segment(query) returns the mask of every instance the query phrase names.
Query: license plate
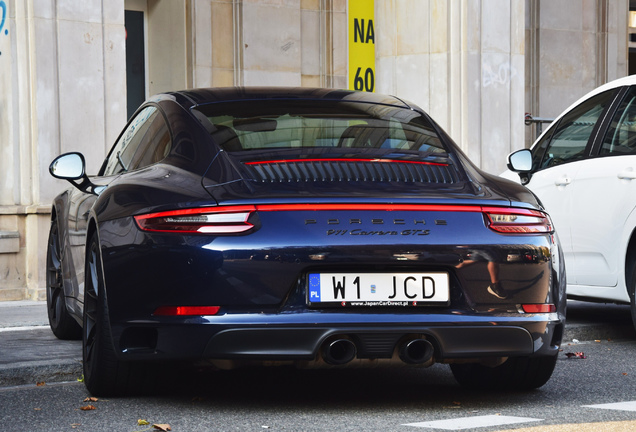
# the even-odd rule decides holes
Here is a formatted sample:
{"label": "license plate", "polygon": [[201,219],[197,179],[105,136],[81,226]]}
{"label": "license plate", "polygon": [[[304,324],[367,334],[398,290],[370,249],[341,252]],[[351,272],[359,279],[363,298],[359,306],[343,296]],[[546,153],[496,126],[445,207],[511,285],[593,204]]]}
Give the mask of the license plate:
{"label": "license plate", "polygon": [[313,273],[308,275],[308,302],[310,306],[368,306],[418,306],[434,304],[449,304],[449,278],[446,272],[429,272],[427,273]]}

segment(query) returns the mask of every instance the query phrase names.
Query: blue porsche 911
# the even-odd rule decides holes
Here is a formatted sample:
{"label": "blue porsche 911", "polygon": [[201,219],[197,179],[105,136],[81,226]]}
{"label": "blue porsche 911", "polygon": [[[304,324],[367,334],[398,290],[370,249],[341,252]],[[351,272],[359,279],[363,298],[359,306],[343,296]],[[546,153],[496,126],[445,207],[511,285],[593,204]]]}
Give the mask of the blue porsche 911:
{"label": "blue porsche 911", "polygon": [[86,176],[84,157],[76,152],[59,155],[50,166],[51,174],[74,185],[54,199],[47,258],[47,300],[50,325],[57,338],[82,338],[85,385],[95,395],[124,394],[138,389],[152,369],[150,362],[205,361],[220,369],[272,364],[302,367],[330,367],[405,364],[424,367],[437,363],[449,364],[458,383],[471,388],[532,389],[547,383],[555,366],[565,320],[565,278],[562,254],[549,217],[531,193],[520,185],[485,173],[476,168],[437,124],[417,106],[394,97],[343,90],[295,88],[220,88],[190,90],[157,95],[142,105],[119,136],[96,176]]}

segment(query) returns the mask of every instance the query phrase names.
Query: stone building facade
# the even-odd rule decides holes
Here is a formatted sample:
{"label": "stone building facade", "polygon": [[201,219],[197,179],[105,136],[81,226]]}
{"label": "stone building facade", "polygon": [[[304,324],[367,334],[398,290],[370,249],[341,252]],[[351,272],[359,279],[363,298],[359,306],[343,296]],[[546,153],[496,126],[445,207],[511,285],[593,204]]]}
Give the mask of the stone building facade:
{"label": "stone building facade", "polygon": [[[196,87],[247,85],[281,85],[347,88],[348,84],[349,1],[373,2],[375,41],[375,90],[413,101],[430,113],[478,165],[493,174],[503,171],[507,153],[530,144],[532,136],[523,119],[526,112],[547,117],[556,115],[572,101],[602,83],[627,74],[628,0],[140,0],[0,0],[0,300],[44,299],[46,250],[52,198],[68,185],[48,175],[48,164],[58,153],[80,150],[86,157],[89,174],[95,172],[131,113],[127,105],[135,90],[142,98],[163,91]],[[136,54],[127,56],[127,37],[133,38],[132,20],[139,17],[142,41]]]}

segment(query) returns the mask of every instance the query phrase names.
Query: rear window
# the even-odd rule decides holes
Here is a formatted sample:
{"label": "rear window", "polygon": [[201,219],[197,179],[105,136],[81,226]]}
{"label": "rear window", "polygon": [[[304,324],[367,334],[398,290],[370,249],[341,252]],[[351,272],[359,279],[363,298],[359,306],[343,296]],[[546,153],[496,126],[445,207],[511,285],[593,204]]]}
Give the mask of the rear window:
{"label": "rear window", "polygon": [[416,154],[421,157],[446,155],[447,152],[435,130],[425,117],[413,110],[384,105],[354,102],[300,101],[249,101],[213,104],[196,107],[209,120],[212,137],[219,146],[230,152],[247,152],[256,150],[297,149],[323,149],[392,150]]}

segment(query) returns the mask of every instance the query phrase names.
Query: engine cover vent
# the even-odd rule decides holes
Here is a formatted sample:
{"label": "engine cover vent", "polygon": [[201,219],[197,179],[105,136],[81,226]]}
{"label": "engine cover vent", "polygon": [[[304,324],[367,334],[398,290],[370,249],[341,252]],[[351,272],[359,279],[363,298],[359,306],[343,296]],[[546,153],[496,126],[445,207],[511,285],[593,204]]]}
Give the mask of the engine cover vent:
{"label": "engine cover vent", "polygon": [[438,163],[415,162],[391,160],[337,160],[327,159],[329,160],[292,160],[257,162],[247,162],[245,166],[252,180],[264,183],[291,182],[349,182],[353,181],[372,182],[405,182],[420,183],[453,184],[459,181],[457,174],[451,165]]}

